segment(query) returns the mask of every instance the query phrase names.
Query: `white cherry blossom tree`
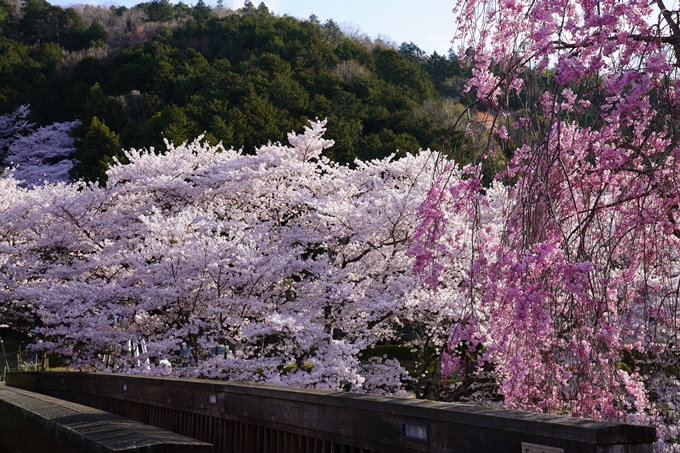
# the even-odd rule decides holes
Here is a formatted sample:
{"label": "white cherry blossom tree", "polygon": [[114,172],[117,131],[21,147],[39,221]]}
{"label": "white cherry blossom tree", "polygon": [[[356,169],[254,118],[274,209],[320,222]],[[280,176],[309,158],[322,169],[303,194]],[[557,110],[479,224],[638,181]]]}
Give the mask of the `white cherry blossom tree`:
{"label": "white cherry blossom tree", "polygon": [[321,152],[333,143],[322,138],[325,122],[316,122],[301,135],[289,134],[290,146],[271,144],[250,155],[197,141],[176,146],[169,143],[167,152],[128,150],[129,165],[116,164],[109,170],[107,187],[51,183],[25,190],[11,178],[4,178],[2,189],[13,208],[0,211],[0,233],[5,261],[2,268],[5,300],[32,320],[38,349],[62,354],[78,367],[108,368],[119,371],[209,377],[375,393],[400,394],[408,377],[398,361],[375,357],[369,364],[359,354],[380,341],[395,339],[404,328],[417,332],[410,344],[421,356],[442,354],[448,329],[456,320],[456,308],[445,298],[437,299],[422,288],[409,252],[411,232],[416,225],[418,209],[430,188],[436,155],[429,152],[403,158],[358,163],[352,168],[331,163]]}

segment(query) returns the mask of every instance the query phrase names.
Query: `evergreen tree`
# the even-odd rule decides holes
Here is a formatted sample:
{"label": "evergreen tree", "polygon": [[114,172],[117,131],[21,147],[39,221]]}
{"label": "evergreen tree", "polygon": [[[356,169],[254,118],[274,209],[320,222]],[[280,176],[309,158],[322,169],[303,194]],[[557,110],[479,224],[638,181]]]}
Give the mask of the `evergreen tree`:
{"label": "evergreen tree", "polygon": [[93,181],[98,181],[101,186],[105,185],[106,181],[106,171],[113,160],[113,156],[120,160],[122,157],[122,150],[119,135],[110,130],[104,123],[94,116],[91,121],[88,131],[83,140],[77,144],[77,149],[74,155],[76,162],[71,172],[71,177],[75,179],[83,179]]}

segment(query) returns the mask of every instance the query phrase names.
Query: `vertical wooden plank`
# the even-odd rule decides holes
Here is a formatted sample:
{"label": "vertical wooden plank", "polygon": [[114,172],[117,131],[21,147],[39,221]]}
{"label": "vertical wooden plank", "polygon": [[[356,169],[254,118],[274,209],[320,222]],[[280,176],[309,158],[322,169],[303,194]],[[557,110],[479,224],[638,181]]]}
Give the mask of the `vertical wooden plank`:
{"label": "vertical wooden plank", "polygon": [[241,443],[240,434],[241,424],[238,422],[234,421],[233,424],[234,424],[233,435],[233,453],[241,453],[241,448],[240,441]]}
{"label": "vertical wooden plank", "polygon": [[237,453],[246,453],[245,448],[245,428],[244,423],[240,422],[238,424],[238,437],[239,443],[238,441],[239,448]]}
{"label": "vertical wooden plank", "polygon": [[216,421],[215,417],[209,415],[208,420],[208,437],[209,441],[208,442],[214,445],[215,439],[215,425]]}
{"label": "vertical wooden plank", "polygon": [[237,422],[233,421],[230,421],[230,441],[229,439],[230,448],[229,452],[232,453],[236,453],[237,449]]}
{"label": "vertical wooden plank", "polygon": [[225,433],[227,434],[225,440],[226,449],[225,452],[228,453],[235,453],[233,445],[234,440],[233,433],[233,426],[234,422],[230,420],[229,420],[226,427]]}
{"label": "vertical wooden plank", "polygon": [[223,453],[222,446],[221,438],[222,424],[222,419],[215,417],[215,423],[214,428],[215,430],[213,438],[214,438],[213,449],[213,453]]}
{"label": "vertical wooden plank", "polygon": [[256,443],[257,447],[257,453],[264,453],[264,428],[260,426],[256,426],[257,434]]}
{"label": "vertical wooden plank", "polygon": [[251,425],[247,423],[245,425],[245,451],[248,452],[252,452],[254,453],[252,440],[253,432],[252,425]]}
{"label": "vertical wooden plank", "polygon": [[271,428],[266,427],[265,429],[264,427],[264,453],[273,453],[274,451],[273,449],[272,432]]}

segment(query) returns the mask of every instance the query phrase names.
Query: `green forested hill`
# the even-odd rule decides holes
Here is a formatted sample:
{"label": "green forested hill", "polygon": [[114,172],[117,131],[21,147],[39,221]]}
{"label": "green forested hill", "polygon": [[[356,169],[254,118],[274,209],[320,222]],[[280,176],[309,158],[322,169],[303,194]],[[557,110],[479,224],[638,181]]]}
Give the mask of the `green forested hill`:
{"label": "green forested hill", "polygon": [[[19,5],[10,0],[0,0],[0,114],[11,112],[20,105],[30,103],[34,118],[39,124],[78,119],[83,123],[73,132],[77,139],[76,165],[72,176],[92,180],[101,178],[113,155],[121,156],[121,148],[164,147],[164,138],[177,143],[205,134],[205,140],[250,150],[269,141],[285,141],[287,131],[300,131],[309,119],[328,118],[328,137],[336,141],[328,156],[342,163],[416,151],[420,148],[439,148],[450,123],[441,93],[456,97],[463,85],[464,75],[455,61],[439,56],[426,57],[415,45],[402,45],[399,49],[346,37],[332,20],[323,25],[312,19],[308,21],[272,15],[263,4],[256,8],[250,3],[238,11],[207,7],[202,1],[192,8],[180,3],[174,6],[165,0],[143,3],[132,9],[83,7],[63,10],[42,0],[27,0]],[[459,146],[463,139],[457,135],[449,145]]]}

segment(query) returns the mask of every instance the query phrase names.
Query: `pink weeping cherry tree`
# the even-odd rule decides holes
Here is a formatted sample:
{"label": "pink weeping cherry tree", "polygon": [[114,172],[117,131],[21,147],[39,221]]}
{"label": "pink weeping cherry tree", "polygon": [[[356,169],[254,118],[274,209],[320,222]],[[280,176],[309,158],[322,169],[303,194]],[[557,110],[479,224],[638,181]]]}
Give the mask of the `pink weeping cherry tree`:
{"label": "pink weeping cherry tree", "polygon": [[[476,115],[462,115],[458,126],[477,139],[479,155],[462,178],[449,178],[452,166],[442,161],[426,203],[420,208],[420,222],[412,248],[417,268],[429,284],[433,297],[454,284],[461,315],[451,333],[443,369],[453,377],[465,375],[471,356],[477,363],[477,370],[491,370],[506,407],[578,416],[656,424],[663,439],[658,448],[669,449],[678,441],[680,290],[680,135],[678,120],[680,97],[676,81],[680,64],[680,27],[678,11],[669,11],[662,0],[464,0],[456,8],[461,59],[474,69],[468,89],[476,93],[476,102],[469,108],[485,112],[483,122],[464,121]],[[491,167],[506,158],[507,164],[502,172]],[[449,219],[465,217],[465,229]],[[465,262],[463,279],[459,278],[461,260]]]}

